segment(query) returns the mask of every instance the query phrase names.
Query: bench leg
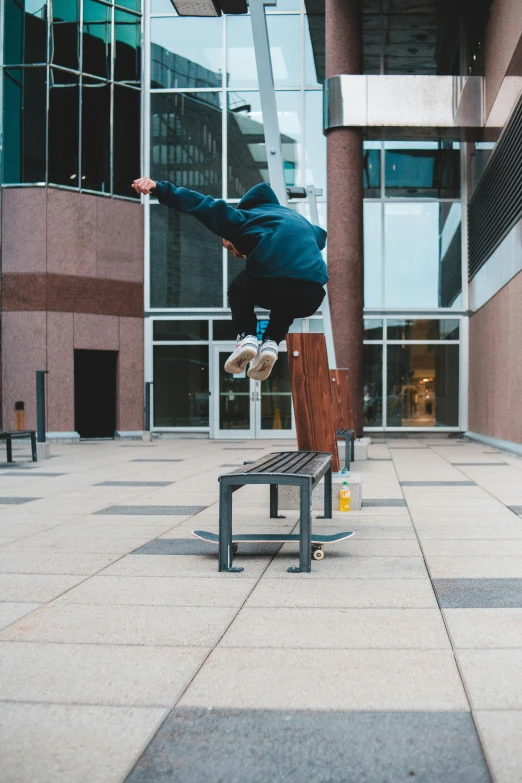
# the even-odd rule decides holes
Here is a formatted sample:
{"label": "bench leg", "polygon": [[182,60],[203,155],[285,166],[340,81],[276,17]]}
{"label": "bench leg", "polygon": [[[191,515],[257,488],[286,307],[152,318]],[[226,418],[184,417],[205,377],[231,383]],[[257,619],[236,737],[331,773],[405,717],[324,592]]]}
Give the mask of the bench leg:
{"label": "bench leg", "polygon": [[311,572],[311,528],[312,516],[311,512],[312,498],[312,489],[311,480],[309,480],[301,485],[300,494],[300,554],[299,567],[289,567],[288,571],[294,573],[307,572]]}
{"label": "bench leg", "polygon": [[6,435],[6,444],[7,460],[8,464],[13,462],[12,449],[12,439],[10,435]]}
{"label": "bench leg", "polygon": [[221,485],[220,490],[219,513],[219,571],[236,572],[241,572],[244,568],[232,566],[232,486]]}
{"label": "bench leg", "polygon": [[332,468],[330,467],[325,475],[324,480],[324,515],[319,515],[318,519],[332,519]]}
{"label": "bench leg", "polygon": [[284,519],[286,516],[278,514],[278,485],[272,484],[270,486],[270,518],[279,519]]}
{"label": "bench leg", "polygon": [[31,441],[32,461],[36,463],[38,458],[37,456],[36,433],[31,433],[31,437],[30,435]]}

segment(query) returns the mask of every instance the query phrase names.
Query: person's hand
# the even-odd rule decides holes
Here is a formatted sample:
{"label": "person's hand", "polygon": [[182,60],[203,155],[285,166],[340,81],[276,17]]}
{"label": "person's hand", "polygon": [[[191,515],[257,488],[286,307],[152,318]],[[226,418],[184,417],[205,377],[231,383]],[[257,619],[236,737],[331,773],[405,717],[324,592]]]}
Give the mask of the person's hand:
{"label": "person's hand", "polygon": [[235,258],[242,258],[244,257],[230,241],[223,238],[222,239],[222,243],[223,247],[233,254]]}
{"label": "person's hand", "polygon": [[132,182],[132,187],[137,193],[141,193],[145,195],[150,195],[152,191],[156,188],[156,182],[148,177],[143,177],[137,179]]}

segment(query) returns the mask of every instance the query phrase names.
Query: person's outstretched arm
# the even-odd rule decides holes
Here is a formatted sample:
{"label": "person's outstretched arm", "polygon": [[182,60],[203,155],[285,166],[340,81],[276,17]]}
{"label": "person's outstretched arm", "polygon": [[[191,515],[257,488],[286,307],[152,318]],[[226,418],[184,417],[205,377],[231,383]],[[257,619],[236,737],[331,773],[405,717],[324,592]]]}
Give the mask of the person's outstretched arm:
{"label": "person's outstretched arm", "polygon": [[135,180],[131,186],[136,192],[157,197],[159,202],[169,207],[192,215],[218,236],[228,239],[234,237],[244,221],[242,214],[224,201],[181,187],[177,187],[168,181],[158,182],[146,177]]}

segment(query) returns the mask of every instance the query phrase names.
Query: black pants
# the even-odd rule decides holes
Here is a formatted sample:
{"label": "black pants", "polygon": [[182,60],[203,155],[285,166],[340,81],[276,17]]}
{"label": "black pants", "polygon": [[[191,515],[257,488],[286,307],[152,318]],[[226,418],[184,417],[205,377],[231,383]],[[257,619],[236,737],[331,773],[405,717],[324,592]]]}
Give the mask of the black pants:
{"label": "black pants", "polygon": [[254,309],[257,306],[270,311],[270,319],[263,339],[270,339],[279,344],[285,337],[294,319],[312,316],[319,308],[325,296],[325,291],[322,285],[316,282],[286,278],[256,278],[249,275],[245,269],[231,283],[228,293],[233,322],[239,335],[244,333],[255,335],[257,330],[257,320]]}

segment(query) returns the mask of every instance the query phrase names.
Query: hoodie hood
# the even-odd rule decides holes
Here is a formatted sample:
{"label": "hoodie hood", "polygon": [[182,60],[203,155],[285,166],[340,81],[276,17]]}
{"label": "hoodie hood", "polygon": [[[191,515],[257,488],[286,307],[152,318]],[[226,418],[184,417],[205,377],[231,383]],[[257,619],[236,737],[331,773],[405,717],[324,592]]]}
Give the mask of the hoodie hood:
{"label": "hoodie hood", "polygon": [[238,204],[238,209],[243,210],[249,210],[261,205],[270,204],[279,205],[278,199],[275,193],[269,185],[265,183],[260,183],[251,188],[243,197]]}

